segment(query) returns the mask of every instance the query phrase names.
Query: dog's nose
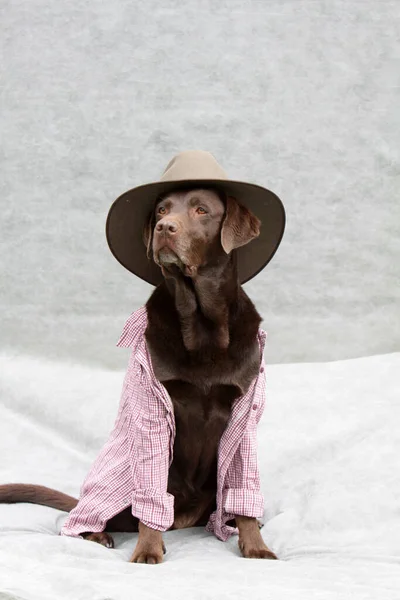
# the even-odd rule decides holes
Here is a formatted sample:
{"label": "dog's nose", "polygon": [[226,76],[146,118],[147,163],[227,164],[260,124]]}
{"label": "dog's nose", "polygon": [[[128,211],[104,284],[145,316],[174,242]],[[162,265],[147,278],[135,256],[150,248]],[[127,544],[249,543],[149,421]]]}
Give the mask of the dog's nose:
{"label": "dog's nose", "polygon": [[156,227],[156,231],[161,232],[172,234],[176,233],[178,229],[178,226],[176,222],[170,219],[162,219],[157,223]]}

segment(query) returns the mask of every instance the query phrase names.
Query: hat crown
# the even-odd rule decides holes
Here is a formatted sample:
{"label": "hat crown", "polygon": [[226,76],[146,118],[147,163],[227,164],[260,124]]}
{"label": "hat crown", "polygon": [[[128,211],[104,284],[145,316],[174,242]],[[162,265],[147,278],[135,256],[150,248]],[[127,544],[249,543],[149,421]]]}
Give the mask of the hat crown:
{"label": "hat crown", "polygon": [[189,150],[177,154],[168,164],[163,174],[159,180],[163,182],[170,181],[207,179],[210,180],[212,179],[227,180],[227,175],[212,154],[206,151],[198,150]]}

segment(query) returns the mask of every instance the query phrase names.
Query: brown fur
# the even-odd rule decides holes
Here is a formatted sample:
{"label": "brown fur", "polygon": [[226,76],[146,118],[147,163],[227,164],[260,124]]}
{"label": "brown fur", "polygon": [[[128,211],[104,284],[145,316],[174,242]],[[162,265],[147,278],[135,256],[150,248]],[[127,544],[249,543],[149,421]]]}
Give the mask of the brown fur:
{"label": "brown fur", "polygon": [[[173,460],[169,471],[168,490],[174,497],[174,529],[206,524],[216,505],[217,473],[217,456],[219,441],[229,419],[233,402],[246,392],[251,382],[257,374],[260,360],[257,333],[261,319],[253,304],[238,283],[235,249],[257,236],[260,224],[257,218],[233,200],[211,190],[180,191],[158,201],[143,235],[148,252],[161,267],[165,281],[155,289],[147,303],[148,324],[145,334],[156,378],[166,387],[173,402],[176,424]],[[108,521],[106,531],[139,531],[139,538],[131,561],[155,564],[163,560],[162,534],[147,527],[132,515],[129,507]],[[39,486],[0,486],[0,502],[34,502],[70,511],[78,502],[70,497]],[[263,542],[256,519],[237,516],[236,521],[239,531],[239,546],[244,557],[276,558]],[[85,538],[113,547],[113,541],[109,534],[86,532]]]}
{"label": "brown fur", "polygon": [[0,485],[0,503],[10,503],[23,502],[44,505],[63,511],[70,512],[78,503],[77,499],[58,491],[43,486],[30,484],[10,484]]}
{"label": "brown fur", "polygon": [[266,546],[260,534],[259,527],[257,520],[253,518],[242,516],[236,516],[235,518],[237,526],[239,530],[239,539],[238,544],[243,556],[246,558],[256,558],[277,559],[276,555]]}

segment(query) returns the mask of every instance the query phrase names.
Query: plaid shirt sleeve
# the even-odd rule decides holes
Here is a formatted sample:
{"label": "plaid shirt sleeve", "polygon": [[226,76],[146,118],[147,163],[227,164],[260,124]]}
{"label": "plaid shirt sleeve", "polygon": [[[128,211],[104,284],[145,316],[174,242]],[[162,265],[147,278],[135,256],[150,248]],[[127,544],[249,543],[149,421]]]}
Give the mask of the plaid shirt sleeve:
{"label": "plaid shirt sleeve", "polygon": [[252,517],[262,517],[264,510],[264,499],[260,489],[260,480],[257,456],[257,426],[263,413],[265,404],[266,385],[264,360],[262,360],[259,374],[257,378],[249,422],[227,471],[223,494],[223,509],[228,514]]}
{"label": "plaid shirt sleeve", "polygon": [[174,497],[167,492],[168,476],[170,460],[170,443],[171,437],[170,428],[167,417],[167,409],[157,396],[151,382],[149,374],[140,364],[136,364],[133,392],[129,397],[129,452],[132,475],[132,514],[147,526],[160,531],[165,531],[172,525],[174,517]]}

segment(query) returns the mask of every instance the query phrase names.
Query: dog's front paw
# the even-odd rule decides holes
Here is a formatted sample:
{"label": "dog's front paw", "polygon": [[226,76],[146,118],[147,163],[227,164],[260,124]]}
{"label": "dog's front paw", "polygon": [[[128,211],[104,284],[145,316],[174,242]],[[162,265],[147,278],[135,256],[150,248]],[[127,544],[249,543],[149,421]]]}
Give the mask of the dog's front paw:
{"label": "dog's front paw", "polygon": [[262,540],[258,541],[254,541],[250,543],[247,543],[239,538],[238,544],[243,557],[247,558],[251,558],[272,559],[274,560],[278,558],[265,544]]}
{"label": "dog's front paw", "polygon": [[163,542],[161,546],[160,545],[150,544],[141,544],[139,541],[129,562],[135,563],[154,564],[160,564],[163,560],[163,555],[167,551]]}
{"label": "dog's front paw", "polygon": [[87,540],[92,541],[100,544],[108,548],[114,548],[114,542],[112,536],[107,533],[103,532],[87,532],[89,533],[80,534]]}

